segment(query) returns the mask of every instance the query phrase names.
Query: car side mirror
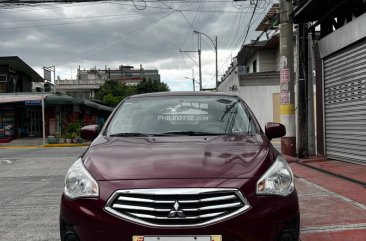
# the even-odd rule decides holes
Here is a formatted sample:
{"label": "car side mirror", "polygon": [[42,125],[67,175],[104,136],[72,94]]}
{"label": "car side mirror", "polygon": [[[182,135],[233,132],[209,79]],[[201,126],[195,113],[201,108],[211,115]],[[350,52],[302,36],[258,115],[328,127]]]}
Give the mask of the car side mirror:
{"label": "car side mirror", "polygon": [[271,122],[267,122],[265,126],[265,134],[269,140],[273,140],[271,139],[276,138],[282,137],[286,135],[286,130],[285,126],[279,123]]}
{"label": "car side mirror", "polygon": [[98,136],[99,132],[99,125],[95,124],[96,125],[91,125],[85,126],[81,128],[81,138],[92,141],[93,140]]}

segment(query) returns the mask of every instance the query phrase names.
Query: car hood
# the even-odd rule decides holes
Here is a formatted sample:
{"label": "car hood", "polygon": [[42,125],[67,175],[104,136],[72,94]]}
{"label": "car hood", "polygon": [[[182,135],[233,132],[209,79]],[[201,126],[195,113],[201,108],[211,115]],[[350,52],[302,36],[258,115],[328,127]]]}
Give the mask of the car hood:
{"label": "car hood", "polygon": [[272,159],[269,154],[271,149],[268,141],[261,135],[234,135],[230,136],[203,137],[199,136],[150,137],[146,138],[106,137],[100,136],[93,143],[84,155],[83,158],[85,166],[96,180],[120,180],[127,179],[131,180],[152,179],[190,179],[195,178],[200,179],[211,178],[251,178],[263,174],[268,168]]}

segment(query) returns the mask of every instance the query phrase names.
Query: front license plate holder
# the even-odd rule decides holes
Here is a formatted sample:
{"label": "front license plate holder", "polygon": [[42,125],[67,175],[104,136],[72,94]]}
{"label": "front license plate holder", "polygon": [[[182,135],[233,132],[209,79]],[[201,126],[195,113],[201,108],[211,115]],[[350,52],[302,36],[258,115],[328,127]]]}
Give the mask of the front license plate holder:
{"label": "front license plate holder", "polygon": [[133,241],[222,241],[221,235],[204,235],[202,236],[133,236]]}

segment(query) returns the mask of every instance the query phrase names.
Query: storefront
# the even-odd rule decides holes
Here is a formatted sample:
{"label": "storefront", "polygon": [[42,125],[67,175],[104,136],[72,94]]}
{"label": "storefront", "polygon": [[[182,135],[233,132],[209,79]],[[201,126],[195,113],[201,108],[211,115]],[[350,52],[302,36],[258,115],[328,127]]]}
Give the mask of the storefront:
{"label": "storefront", "polygon": [[27,136],[32,137],[42,137],[43,132],[42,127],[42,96],[35,95],[11,94],[2,94],[0,97],[0,143],[8,142],[14,139]]}
{"label": "storefront", "polygon": [[366,164],[365,154],[366,150],[366,30],[365,26],[366,18],[366,1],[362,0],[350,1],[328,1],[302,0],[294,10],[293,18],[296,23],[309,23],[309,32],[320,30],[320,40],[315,42],[316,69],[317,113],[317,145],[318,153],[333,159],[357,163]]}
{"label": "storefront", "polygon": [[10,94],[2,94],[0,97],[0,143],[9,142],[14,139],[25,137],[41,137],[45,140],[47,136],[63,135],[68,124],[77,122],[82,125],[95,124],[103,125],[106,120],[113,109],[109,107],[86,100],[71,97],[71,96],[42,93],[30,93],[26,94],[22,93],[14,93]]}

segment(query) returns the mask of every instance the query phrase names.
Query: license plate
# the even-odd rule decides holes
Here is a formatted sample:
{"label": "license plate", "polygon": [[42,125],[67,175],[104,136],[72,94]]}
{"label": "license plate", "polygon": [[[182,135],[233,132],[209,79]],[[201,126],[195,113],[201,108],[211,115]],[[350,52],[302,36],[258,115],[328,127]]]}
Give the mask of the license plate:
{"label": "license plate", "polygon": [[133,241],[222,241],[222,239],[221,235],[210,235],[206,236],[133,236]]}

